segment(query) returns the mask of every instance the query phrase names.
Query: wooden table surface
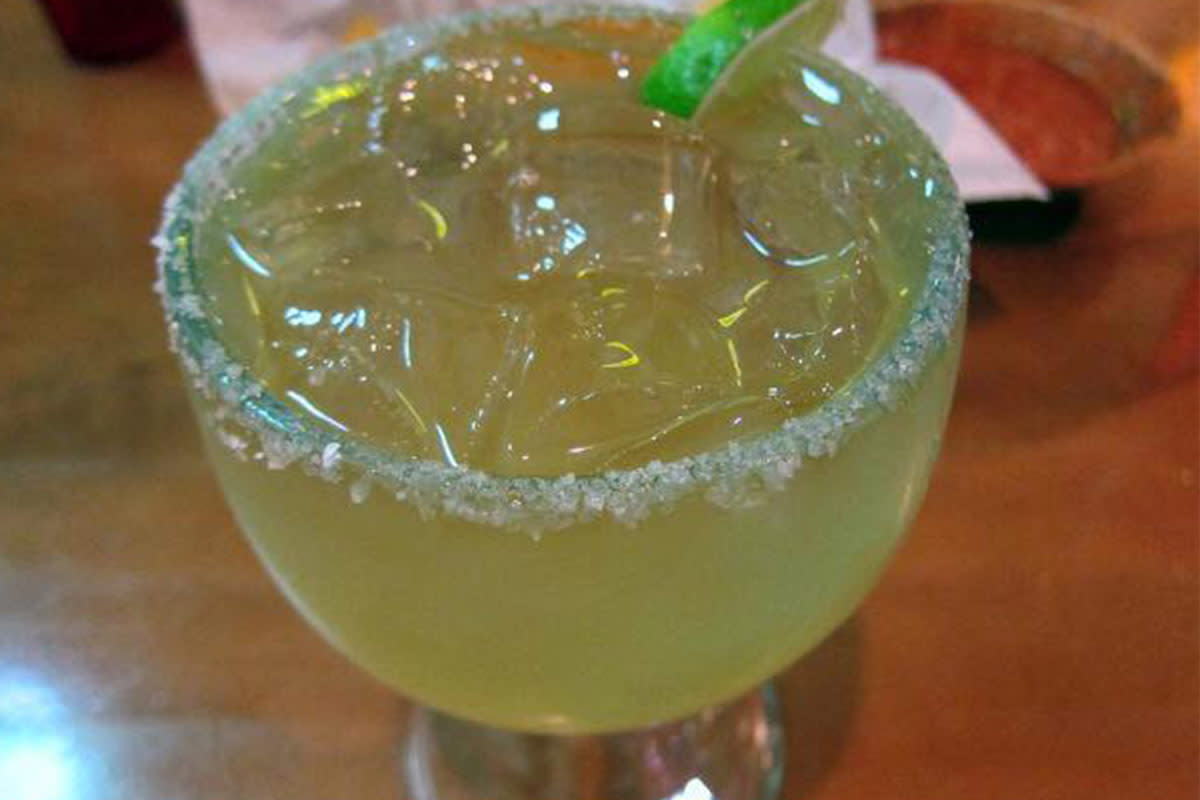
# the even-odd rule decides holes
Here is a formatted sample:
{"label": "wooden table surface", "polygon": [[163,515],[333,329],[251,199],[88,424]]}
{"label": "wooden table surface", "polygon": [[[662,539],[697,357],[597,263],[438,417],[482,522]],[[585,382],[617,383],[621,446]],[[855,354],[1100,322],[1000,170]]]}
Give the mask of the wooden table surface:
{"label": "wooden table surface", "polygon": [[[215,121],[183,45],[133,65],[101,71],[73,67],[61,57],[33,2],[0,5],[0,800],[372,800],[399,797],[397,746],[407,706],[334,653],[294,614],[265,576],[236,530],[200,452],[175,366],[165,349],[148,245],[162,197],[183,160]],[[1200,784],[1198,725],[1197,381],[1188,363],[1169,365],[1196,319],[1171,334],[1200,267],[1197,138],[1194,128],[1088,198],[1081,225],[1054,246],[977,248],[976,291],[959,391],[944,450],[925,508],[887,577],[857,617],[780,681],[790,732],[786,797],[919,799],[1018,798],[1193,798]],[[1076,1],[1137,34],[1165,60],[1196,52],[1196,5],[1192,2]]]}

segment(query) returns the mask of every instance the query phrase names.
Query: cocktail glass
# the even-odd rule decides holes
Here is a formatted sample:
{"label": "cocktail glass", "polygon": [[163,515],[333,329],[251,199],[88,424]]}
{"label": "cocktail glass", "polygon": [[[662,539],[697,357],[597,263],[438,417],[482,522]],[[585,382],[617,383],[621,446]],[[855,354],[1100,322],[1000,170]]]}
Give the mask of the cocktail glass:
{"label": "cocktail glass", "polygon": [[588,6],[497,11],[406,26],[343,52],[270,90],[224,124],[194,157],[168,201],[159,238],[161,283],[171,342],[185,368],[204,442],[230,506],[261,559],[292,602],[333,645],[382,681],[419,702],[403,752],[408,790],[417,798],[682,798],[686,800],[768,798],[778,793],[784,751],[775,700],[764,682],[817,644],[853,612],[877,578],[923,498],[949,407],[962,339],[968,247],[962,209],[944,163],[912,122],[859,78],[816,53],[791,54],[820,93],[835,85],[857,97],[923,175],[920,193],[877,211],[872,223],[886,237],[913,292],[896,332],[842,390],[774,430],[672,461],[589,475],[507,476],[398,456],[286,406],[227,347],[196,242],[235,165],[251,158],[281,120],[323,87],[344,86],[434,46],[447,34],[497,19],[537,24],[594,18],[678,26],[684,18],[643,8]]}

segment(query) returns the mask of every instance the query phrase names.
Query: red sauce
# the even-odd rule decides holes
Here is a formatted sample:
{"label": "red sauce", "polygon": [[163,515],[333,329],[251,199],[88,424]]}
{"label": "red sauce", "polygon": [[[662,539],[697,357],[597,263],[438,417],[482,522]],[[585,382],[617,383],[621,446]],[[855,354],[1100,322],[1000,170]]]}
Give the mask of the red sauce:
{"label": "red sauce", "polygon": [[880,18],[878,28],[880,51],[883,58],[923,66],[939,74],[996,130],[1038,177],[1051,186],[1082,185],[1117,154],[1119,143],[1118,124],[1104,99],[1081,79],[1042,57],[1014,48],[985,41],[973,35],[968,27],[955,25],[952,15],[938,14],[935,9],[910,9],[887,13]]}

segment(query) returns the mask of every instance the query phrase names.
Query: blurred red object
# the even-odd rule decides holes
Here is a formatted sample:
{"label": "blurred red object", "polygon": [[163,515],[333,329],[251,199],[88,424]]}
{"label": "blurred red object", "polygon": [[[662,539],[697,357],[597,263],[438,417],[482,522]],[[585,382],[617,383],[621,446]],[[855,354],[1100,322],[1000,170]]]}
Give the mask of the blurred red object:
{"label": "blurred red object", "polygon": [[1084,12],[1060,3],[1041,3],[1024,0],[876,0],[880,52],[884,57],[918,64],[937,72],[974,106],[1042,180],[1055,190],[1086,189],[1127,170],[1151,142],[1168,138],[1179,128],[1180,100],[1162,64],[1138,44]]}
{"label": "blurred red object", "polygon": [[1112,108],[1088,83],[1047,57],[1024,50],[1021,46],[988,41],[988,31],[965,26],[954,12],[959,9],[931,3],[892,11],[879,17],[879,47],[884,57],[925,67],[943,77],[1004,139],[1042,181],[1055,188],[1079,186],[1116,156],[1120,147],[1120,130]]}
{"label": "blurred red object", "polygon": [[41,6],[52,23],[67,54],[78,63],[105,64],[131,60],[150,53],[174,39],[180,32],[179,14],[173,0],[41,0]]}

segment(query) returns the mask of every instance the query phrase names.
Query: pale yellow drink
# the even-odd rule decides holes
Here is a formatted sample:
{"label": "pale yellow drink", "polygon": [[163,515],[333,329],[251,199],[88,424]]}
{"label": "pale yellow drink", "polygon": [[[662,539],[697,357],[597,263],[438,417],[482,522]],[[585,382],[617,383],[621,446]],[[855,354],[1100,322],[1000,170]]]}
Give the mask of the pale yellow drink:
{"label": "pale yellow drink", "polygon": [[636,78],[676,31],[672,24],[636,13],[603,20],[545,21],[530,15],[367,49],[280,99],[273,125],[197,204],[200,223],[172,240],[196,259],[176,310],[186,357],[191,318],[219,319],[213,343],[192,347],[196,368],[226,380],[195,403],[221,483],[243,528],[288,596],[339,649],[395,689],[446,712],[500,726],[554,732],[613,731],[674,719],[747,690],[813,646],[859,604],[918,508],[936,453],[957,367],[962,254],[937,239],[963,235],[942,167],[916,132],[840,71],[818,60],[797,68],[795,85],[773,84],[690,125],[636,105]]}

